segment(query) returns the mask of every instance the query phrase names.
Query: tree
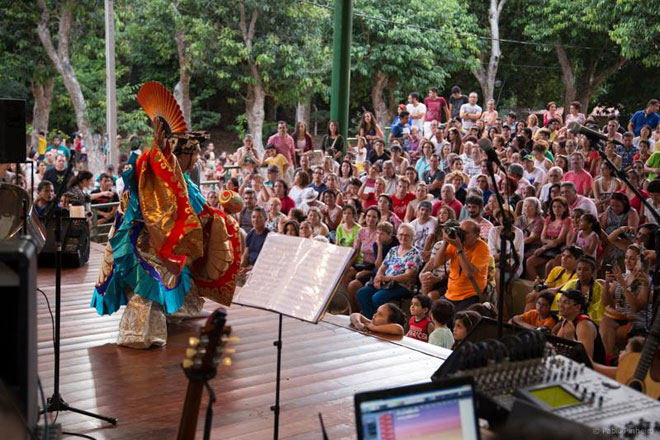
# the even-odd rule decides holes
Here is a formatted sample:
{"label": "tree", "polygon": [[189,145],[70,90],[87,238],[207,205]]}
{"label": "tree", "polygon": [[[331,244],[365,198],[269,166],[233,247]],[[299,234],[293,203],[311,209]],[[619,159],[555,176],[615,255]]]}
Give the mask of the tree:
{"label": "tree", "polygon": [[[488,26],[490,30],[488,43],[491,50],[482,50],[479,55],[480,63],[473,72],[480,85],[485,103],[489,100],[493,99],[494,95],[495,80],[497,75],[498,67],[501,55],[500,42],[500,17],[505,4],[507,0],[490,0],[487,15]],[[483,1],[473,2],[477,9],[482,9]]]}
{"label": "tree", "polygon": [[627,62],[634,59],[642,59],[648,65],[660,65],[660,60],[656,50],[658,30],[658,1],[622,0],[615,1],[601,0],[577,0],[568,2],[561,0],[534,0],[527,3],[528,22],[525,27],[525,34],[539,42],[549,44],[545,49],[553,48],[562,71],[562,79],[564,86],[564,104],[568,105],[571,101],[578,100],[586,110],[593,96],[609,77],[616,72]]}
{"label": "tree", "polygon": [[76,0],[66,0],[61,6],[58,12],[60,16],[57,37],[57,48],[53,41],[50,30],[50,13],[44,0],[36,0],[41,13],[37,28],[38,36],[49,58],[60,75],[69,94],[74,108],[78,130],[81,134],[88,150],[89,165],[90,171],[96,174],[102,172],[104,159],[101,152],[92,140],[90,125],[86,114],[87,104],[75,72],[70,60],[70,39],[74,21],[74,11],[77,5]]}
{"label": "tree", "polygon": [[[405,3],[405,10],[401,3],[392,1],[361,0],[355,3],[354,30],[352,53],[352,69],[357,81],[364,80],[371,84],[371,98],[376,118],[381,126],[390,122],[394,113],[397,96],[405,97],[410,91],[442,86],[451,71],[475,65],[476,43],[474,34],[464,32],[473,29],[474,20],[457,1],[428,0],[410,0]],[[405,86],[403,91],[398,89]]]}
{"label": "tree", "polygon": [[307,4],[294,3],[284,0],[276,0],[265,2],[258,0],[239,0],[237,5],[227,6],[217,5],[213,13],[218,31],[215,43],[217,74],[218,78],[229,83],[229,87],[244,101],[248,131],[254,138],[255,147],[263,149],[262,139],[264,126],[266,97],[270,96],[275,101],[295,105],[301,96],[310,95],[319,89],[327,78],[329,51],[322,40],[324,28],[329,29],[329,15],[325,9]]}

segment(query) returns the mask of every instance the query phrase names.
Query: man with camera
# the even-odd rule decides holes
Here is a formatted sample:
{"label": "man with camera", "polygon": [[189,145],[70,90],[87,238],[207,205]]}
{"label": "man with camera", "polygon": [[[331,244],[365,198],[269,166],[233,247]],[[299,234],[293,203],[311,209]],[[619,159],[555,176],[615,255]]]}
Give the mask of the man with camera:
{"label": "man with camera", "polygon": [[491,256],[486,242],[480,239],[480,227],[474,220],[463,220],[459,227],[454,223],[443,228],[443,239],[434,264],[435,268],[448,262],[449,279],[445,298],[453,303],[457,312],[466,309],[471,305],[480,302],[479,297],[485,288],[487,282],[488,268]]}

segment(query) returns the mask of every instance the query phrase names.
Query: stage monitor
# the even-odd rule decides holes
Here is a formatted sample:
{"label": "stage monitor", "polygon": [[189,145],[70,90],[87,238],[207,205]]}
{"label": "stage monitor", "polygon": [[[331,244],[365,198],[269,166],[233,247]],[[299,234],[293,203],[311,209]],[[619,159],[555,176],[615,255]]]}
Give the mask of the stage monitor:
{"label": "stage monitor", "polygon": [[450,440],[466,439],[471,440],[480,438],[473,383],[471,377],[462,377],[428,383],[355,394],[356,427],[359,439],[364,440],[405,440],[440,438]]}

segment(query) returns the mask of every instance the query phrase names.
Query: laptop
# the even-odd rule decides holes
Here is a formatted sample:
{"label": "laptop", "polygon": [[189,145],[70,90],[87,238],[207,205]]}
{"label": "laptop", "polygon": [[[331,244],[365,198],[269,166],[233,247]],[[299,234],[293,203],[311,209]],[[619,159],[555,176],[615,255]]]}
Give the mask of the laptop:
{"label": "laptop", "polygon": [[354,399],[358,440],[418,440],[422,439],[463,440],[480,440],[480,435],[475,404],[475,395],[472,377],[445,378],[439,381],[376,391],[365,392],[356,394]]}

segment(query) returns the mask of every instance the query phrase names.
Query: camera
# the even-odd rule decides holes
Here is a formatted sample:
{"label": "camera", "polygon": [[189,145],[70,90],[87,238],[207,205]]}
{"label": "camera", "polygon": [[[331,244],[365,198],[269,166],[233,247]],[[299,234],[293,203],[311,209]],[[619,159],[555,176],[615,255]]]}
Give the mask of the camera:
{"label": "camera", "polygon": [[547,289],[547,285],[546,287],[545,283],[539,283],[535,285],[534,285],[533,289],[538,292],[540,292]]}
{"label": "camera", "polygon": [[463,230],[456,226],[446,226],[444,230],[448,238],[455,239],[457,238],[461,240],[461,241],[464,240],[464,234]]}

